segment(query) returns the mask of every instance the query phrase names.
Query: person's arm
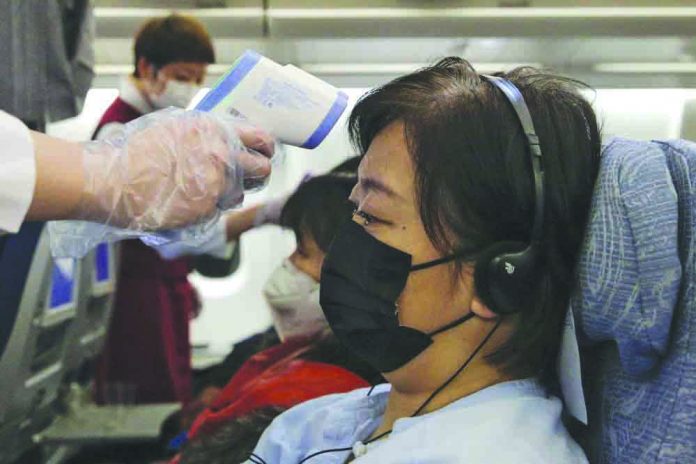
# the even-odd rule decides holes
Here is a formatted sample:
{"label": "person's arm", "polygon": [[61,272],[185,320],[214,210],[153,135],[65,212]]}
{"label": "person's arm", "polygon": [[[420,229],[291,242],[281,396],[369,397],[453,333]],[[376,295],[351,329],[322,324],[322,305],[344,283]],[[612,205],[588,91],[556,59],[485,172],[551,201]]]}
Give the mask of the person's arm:
{"label": "person's arm", "polygon": [[217,224],[208,232],[206,237],[193,242],[181,241],[169,243],[155,247],[162,257],[169,260],[179,258],[183,256],[192,256],[206,254],[218,257],[222,257],[228,254],[228,243],[237,242],[244,233],[256,227],[268,224],[279,225],[281,212],[289,196],[284,194],[283,196],[270,200],[264,203],[229,213],[221,218]]}
{"label": "person's arm", "polygon": [[265,203],[229,213],[221,218],[217,224],[208,232],[206,237],[193,242],[181,241],[169,243],[155,247],[159,254],[164,258],[169,260],[179,258],[183,256],[193,256],[207,254],[222,258],[228,253],[228,244],[236,241],[246,232],[261,224],[259,217],[266,207]]}
{"label": "person's arm", "polygon": [[279,225],[282,211],[291,194],[286,194],[273,198],[261,204],[230,213],[225,216],[226,226],[226,237],[228,242],[237,241],[242,234],[256,227],[269,224],[274,225]]}
{"label": "person's arm", "polygon": [[74,218],[77,214],[77,209],[80,203],[84,186],[83,152],[80,144],[66,141],[35,132],[30,132],[34,147],[36,174],[36,178],[32,200],[26,216],[27,220],[54,220]]}
{"label": "person's arm", "polygon": [[225,224],[226,240],[229,242],[238,240],[243,233],[255,227],[255,222],[258,212],[263,209],[264,205],[260,204],[227,214],[224,218]]}
{"label": "person's arm", "polygon": [[240,202],[243,197],[243,182],[249,177],[264,177],[270,174],[270,161],[262,155],[271,157],[273,148],[266,135],[256,129],[242,131],[225,125],[229,122],[208,113],[176,111],[164,111],[149,115],[125,126],[121,134],[115,138],[79,144],[65,141],[38,133],[32,133],[36,168],[35,190],[26,218],[35,220],[80,219],[141,231],[176,228],[205,221],[218,211]]}
{"label": "person's arm", "polygon": [[226,225],[227,241],[233,241],[238,240],[243,233],[253,228],[268,224],[279,225],[282,210],[291,194],[286,194],[275,198],[271,199],[264,203],[236,212],[232,212],[226,216]]}

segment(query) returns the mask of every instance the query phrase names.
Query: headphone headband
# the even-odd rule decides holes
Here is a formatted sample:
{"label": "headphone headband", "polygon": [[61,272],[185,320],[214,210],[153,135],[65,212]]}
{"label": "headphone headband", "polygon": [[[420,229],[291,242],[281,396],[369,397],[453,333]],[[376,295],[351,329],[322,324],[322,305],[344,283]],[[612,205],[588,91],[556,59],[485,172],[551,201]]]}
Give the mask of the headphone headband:
{"label": "headphone headband", "polygon": [[530,155],[534,180],[535,200],[535,210],[530,243],[535,246],[541,242],[543,235],[544,201],[544,173],[541,147],[534,126],[532,118],[527,105],[521,92],[513,83],[506,79],[500,77],[488,75],[482,75],[480,76],[502,91],[517,116],[526,138]]}
{"label": "headphone headband", "polygon": [[485,249],[476,264],[474,277],[478,294],[493,311],[500,314],[509,314],[517,312],[531,303],[530,299],[533,294],[535,271],[539,260],[537,252],[543,237],[544,199],[544,178],[541,148],[529,110],[519,89],[511,82],[501,77],[481,75],[481,77],[500,89],[515,112],[526,138],[531,160],[534,185],[534,213],[533,224],[529,243],[523,242],[498,242]]}

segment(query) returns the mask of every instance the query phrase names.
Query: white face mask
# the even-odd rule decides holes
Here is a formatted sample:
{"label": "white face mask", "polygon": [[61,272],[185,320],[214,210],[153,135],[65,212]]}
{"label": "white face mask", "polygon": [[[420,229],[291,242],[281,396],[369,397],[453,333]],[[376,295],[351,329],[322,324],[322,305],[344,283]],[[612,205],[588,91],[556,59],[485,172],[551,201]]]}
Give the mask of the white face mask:
{"label": "white face mask", "polygon": [[192,83],[182,82],[174,80],[167,80],[164,89],[160,95],[150,94],[149,97],[152,104],[156,109],[163,109],[171,106],[181,108],[186,108],[195,96],[200,91],[200,86]]}
{"label": "white face mask", "polygon": [[327,328],[328,324],[319,303],[319,283],[315,282],[311,277],[298,269],[287,259],[271,274],[264,287],[263,292],[266,300],[270,305],[275,328],[282,342],[289,338],[314,334]]}

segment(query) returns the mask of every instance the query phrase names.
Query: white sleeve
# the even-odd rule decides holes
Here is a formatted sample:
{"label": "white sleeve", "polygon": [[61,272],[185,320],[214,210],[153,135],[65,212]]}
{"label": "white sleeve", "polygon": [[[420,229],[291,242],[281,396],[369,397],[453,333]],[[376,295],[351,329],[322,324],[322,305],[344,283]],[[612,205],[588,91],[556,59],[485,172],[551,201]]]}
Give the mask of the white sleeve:
{"label": "white sleeve", "polygon": [[8,232],[17,232],[21,225],[26,215],[32,200],[36,178],[36,171],[34,149],[29,130],[21,121],[5,112],[0,111],[0,230]]}

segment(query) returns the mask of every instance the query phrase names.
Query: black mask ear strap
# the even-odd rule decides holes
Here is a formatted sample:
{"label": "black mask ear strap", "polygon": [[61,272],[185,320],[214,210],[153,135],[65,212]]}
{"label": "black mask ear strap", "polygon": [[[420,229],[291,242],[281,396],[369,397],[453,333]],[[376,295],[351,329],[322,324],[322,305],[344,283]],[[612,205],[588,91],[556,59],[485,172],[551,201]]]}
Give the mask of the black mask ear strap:
{"label": "black mask ear strap", "polygon": [[430,268],[436,266],[453,261],[459,256],[457,255],[451,255],[445,257],[419,264],[415,265],[410,268],[410,272],[412,272]]}
{"label": "black mask ear strap", "polygon": [[468,313],[461,317],[449,323],[444,326],[433,331],[427,334],[427,335],[431,337],[453,328],[467,321],[476,315],[470,310]]}

